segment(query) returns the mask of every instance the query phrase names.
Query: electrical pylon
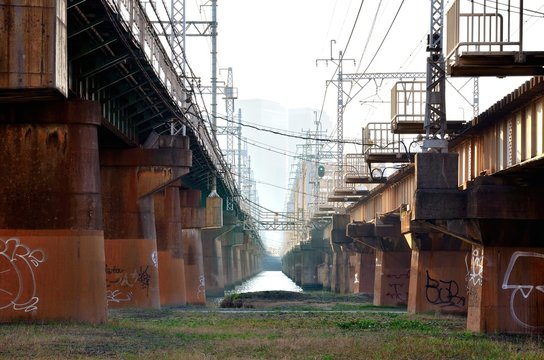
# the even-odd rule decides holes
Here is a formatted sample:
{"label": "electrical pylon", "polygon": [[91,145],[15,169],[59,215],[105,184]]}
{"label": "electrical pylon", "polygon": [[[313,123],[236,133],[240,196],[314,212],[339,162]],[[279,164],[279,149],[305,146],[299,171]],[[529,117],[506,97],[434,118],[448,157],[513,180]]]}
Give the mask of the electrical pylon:
{"label": "electrical pylon", "polygon": [[335,82],[338,90],[337,93],[337,156],[336,160],[338,173],[342,174],[343,168],[343,151],[344,147],[343,128],[343,116],[345,107],[343,101],[343,68],[343,61],[352,61],[355,65],[355,59],[345,59],[341,50],[339,53],[338,58],[334,58],[332,50],[335,40],[331,40],[331,47],[330,58],[326,59],[316,59],[316,66],[320,61],[324,61],[327,65],[329,61],[337,66],[337,80],[329,82]]}
{"label": "electrical pylon", "polygon": [[423,144],[423,151],[432,150],[436,151],[447,152],[447,141],[444,137],[446,133],[446,115],[445,92],[446,79],[445,62],[443,54],[444,8],[443,0],[431,0],[431,20],[427,51],[430,53],[427,59],[426,100],[424,123],[424,127],[426,134]]}

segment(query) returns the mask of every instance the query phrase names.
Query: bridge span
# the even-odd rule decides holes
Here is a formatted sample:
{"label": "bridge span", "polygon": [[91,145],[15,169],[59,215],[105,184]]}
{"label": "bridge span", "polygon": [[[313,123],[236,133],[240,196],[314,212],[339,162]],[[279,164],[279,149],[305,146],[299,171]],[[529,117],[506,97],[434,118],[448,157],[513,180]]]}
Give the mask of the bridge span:
{"label": "bridge span", "polygon": [[233,176],[209,130],[209,120],[196,91],[190,84],[184,57],[160,40],[141,2],[137,0],[0,1],[0,160],[4,180],[0,186],[0,322],[19,321],[84,321],[98,323],[106,321],[108,308],[127,307],[156,308],[166,305],[204,304],[207,295],[216,296],[259,271],[265,251],[248,207],[239,197]]}
{"label": "bridge span", "polygon": [[467,329],[479,332],[541,332],[544,328],[543,290],[544,270],[544,251],[542,237],[544,218],[543,198],[544,150],[544,77],[535,77],[508,95],[465,125],[449,143],[447,153],[430,152],[413,154],[414,161],[396,172],[348,207],[344,214],[331,214],[332,221],[324,231],[311,233],[308,240],[292,248],[283,258],[284,271],[304,287],[321,287],[338,292],[373,292],[375,305],[404,305],[411,313],[440,312],[467,314]]}

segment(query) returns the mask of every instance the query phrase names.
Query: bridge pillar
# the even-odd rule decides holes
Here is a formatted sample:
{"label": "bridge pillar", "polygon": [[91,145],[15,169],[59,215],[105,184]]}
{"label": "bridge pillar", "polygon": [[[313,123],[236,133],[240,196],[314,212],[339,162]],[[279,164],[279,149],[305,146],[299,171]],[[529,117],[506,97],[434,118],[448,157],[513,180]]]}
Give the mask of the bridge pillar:
{"label": "bridge pillar", "polygon": [[352,275],[350,276],[353,282],[352,289],[354,293],[358,293],[373,294],[374,290],[375,274],[375,250],[365,245],[364,248],[352,253],[350,257],[350,263],[352,267]]}
{"label": "bridge pillar", "polygon": [[185,266],[183,254],[182,233],[180,206],[180,183],[176,182],[168,186],[162,191],[156,193],[154,197],[156,224],[159,273],[160,301],[161,305],[186,305],[187,301],[185,278]]}
{"label": "bridge pillar", "polygon": [[302,289],[323,289],[323,284],[319,282],[318,273],[318,267],[323,261],[323,230],[316,229],[312,230],[309,243],[301,245],[302,274],[301,285]]}
{"label": "bridge pillar", "polygon": [[331,291],[343,294],[351,292],[351,286],[349,270],[349,252],[343,246],[335,245],[333,247],[334,249],[332,262],[331,283]]}
{"label": "bridge pillar", "polygon": [[466,264],[470,253],[466,244],[457,239],[450,238],[441,233],[431,232],[429,233],[413,233],[405,234],[412,249],[408,307],[408,312],[415,313],[433,312],[466,314],[468,301],[467,295]]}
{"label": "bridge pillar", "polygon": [[407,304],[408,300],[408,295],[410,272],[410,267],[411,253],[408,251],[390,251],[376,250],[375,288],[374,289],[374,305],[379,306],[402,306]]}
{"label": "bridge pillar", "polygon": [[469,296],[468,307],[467,329],[477,332],[540,333],[544,333],[544,312],[542,305],[544,298],[544,292],[540,284],[544,284],[544,249],[532,247],[474,246],[471,257],[468,287]]}
{"label": "bridge pillar", "polygon": [[322,263],[318,265],[318,281],[322,286],[324,290],[331,291],[331,283],[332,261],[332,257],[333,259],[332,252],[330,246],[324,247],[323,259]]}
{"label": "bridge pillar", "polygon": [[187,303],[194,305],[206,305],[206,290],[202,240],[201,236],[202,228],[205,223],[205,208],[201,207],[201,191],[192,189],[181,189],[180,196],[182,227],[182,239],[184,251],[186,287],[187,295]]}
{"label": "bridge pillar", "polygon": [[[159,138],[158,148],[106,149],[100,152],[102,188],[102,199],[104,206],[104,218],[107,292],[108,306],[114,308],[121,307],[160,308],[159,269],[154,194],[163,191],[166,186],[175,181],[188,172],[191,165],[191,153],[186,137],[164,136]],[[175,243],[175,239],[164,239],[165,243]]]}
{"label": "bridge pillar", "polygon": [[[243,245],[241,244],[234,247],[234,274],[235,284],[238,285],[242,283],[243,281],[242,257],[241,254],[242,249],[241,249]],[[243,234],[242,237],[243,239]]]}
{"label": "bridge pillar", "polygon": [[302,282],[302,267],[301,252],[301,248],[300,244],[294,247],[293,252],[293,267],[294,275],[293,280],[296,284],[300,286]]}
{"label": "bridge pillar", "polygon": [[477,225],[477,232],[473,232],[475,240],[482,244],[473,246],[469,264],[468,279],[469,300],[468,305],[467,328],[472,331],[484,332],[533,333],[544,333],[544,256],[544,248],[542,244],[542,225],[544,218],[544,209],[540,201],[544,198],[544,189],[538,181],[521,184],[512,179],[483,176],[475,179],[473,184],[467,191],[467,218]]}
{"label": "bridge pillar", "polygon": [[226,225],[222,227],[214,229],[202,229],[202,237],[204,262],[204,266],[206,277],[206,295],[212,297],[217,297],[224,296],[225,285],[227,280],[227,271],[223,270],[225,269],[224,263],[228,261],[224,256],[222,244],[224,240],[228,237],[229,232],[234,229],[235,225]]}
{"label": "bridge pillar", "polygon": [[431,311],[449,313],[466,313],[467,309],[466,278],[466,262],[470,249],[468,243],[464,242],[458,237],[447,235],[455,233],[454,222],[449,222],[441,219],[455,220],[464,217],[464,206],[458,186],[458,154],[452,153],[423,153],[416,155],[415,172],[416,189],[414,207],[417,219],[422,219],[426,221],[411,221],[411,210],[402,212],[402,231],[412,250],[408,311],[412,313],[418,313]]}
{"label": "bridge pillar", "polygon": [[225,281],[225,289],[232,289],[241,282],[241,277],[239,271],[240,267],[239,246],[243,245],[244,240],[243,235],[243,231],[239,228],[235,228],[224,235],[221,240],[223,255],[223,262]]}
{"label": "bridge pillar", "polygon": [[[402,306],[407,304],[410,273],[410,266],[411,252],[406,241],[401,235],[401,231],[400,215],[397,213],[391,213],[377,216],[373,223],[361,222],[353,222],[348,224],[346,233],[348,237],[356,239],[358,244],[362,244],[375,250],[374,291],[374,305],[381,306]],[[368,259],[368,266],[371,266],[372,260]],[[372,254],[371,250],[361,250]],[[369,274],[373,273],[370,269]]]}
{"label": "bridge pillar", "polygon": [[[223,263],[223,271],[225,284],[224,285],[225,290],[229,290],[234,288],[234,253],[232,245],[222,245]],[[228,233],[227,236],[228,239]]]}
{"label": "bridge pillar", "polygon": [[291,248],[288,252],[283,255],[282,260],[282,270],[284,274],[292,280],[294,281],[294,260],[293,249],[295,248]]}
{"label": "bridge pillar", "polygon": [[94,323],[106,322],[106,292],[102,206],[100,195],[100,178],[97,127],[101,122],[100,104],[88,101],[69,100],[64,101],[11,104],[0,104],[0,158],[3,179],[0,183],[0,323],[21,320],[35,322],[64,321],[82,321]]}
{"label": "bridge pillar", "polygon": [[240,246],[241,271],[242,275],[242,281],[243,281],[247,280],[250,276],[249,263],[249,254],[247,240],[247,234],[244,234],[244,245]]}

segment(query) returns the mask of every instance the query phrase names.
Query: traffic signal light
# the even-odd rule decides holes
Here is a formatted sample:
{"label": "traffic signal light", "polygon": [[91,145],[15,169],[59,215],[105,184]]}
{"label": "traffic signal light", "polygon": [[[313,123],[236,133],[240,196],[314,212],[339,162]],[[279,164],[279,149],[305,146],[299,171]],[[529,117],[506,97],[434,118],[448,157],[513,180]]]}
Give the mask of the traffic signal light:
{"label": "traffic signal light", "polygon": [[323,177],[325,174],[325,167],[323,165],[319,165],[318,168],[318,175],[319,177]]}

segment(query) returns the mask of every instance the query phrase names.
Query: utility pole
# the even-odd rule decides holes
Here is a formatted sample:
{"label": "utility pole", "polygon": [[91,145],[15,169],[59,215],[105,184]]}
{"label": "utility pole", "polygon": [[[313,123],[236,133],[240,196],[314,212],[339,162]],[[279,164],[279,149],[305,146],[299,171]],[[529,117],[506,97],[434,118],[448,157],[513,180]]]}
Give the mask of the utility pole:
{"label": "utility pole", "polygon": [[[173,54],[182,54],[184,60],[181,71],[182,70],[181,74],[185,74],[186,54],[186,23],[185,0],[171,0],[171,9],[170,9],[172,16],[172,27],[169,41]],[[177,41],[176,37],[181,38]]]}
{"label": "utility pole", "polygon": [[227,141],[226,152],[226,160],[228,165],[234,166],[234,151],[233,140],[235,131],[234,120],[234,101],[237,97],[237,93],[236,88],[233,87],[233,76],[232,67],[227,68],[227,81],[225,89],[226,115],[227,119],[226,130]]}
{"label": "utility pole", "polygon": [[445,87],[446,81],[445,62],[443,54],[444,8],[443,0],[431,0],[431,23],[427,50],[429,54],[427,61],[426,102],[424,123],[424,127],[426,134],[423,144],[423,151],[432,150],[443,152],[447,152],[447,141],[444,137],[446,133],[446,120]]}
{"label": "utility pole", "polygon": [[476,118],[479,114],[479,77],[474,77],[473,80],[473,117]]}
{"label": "utility pole", "polygon": [[211,76],[212,98],[211,102],[212,124],[211,128],[212,132],[212,138],[216,139],[217,127],[217,0],[211,0],[212,8],[211,35],[212,44],[211,49],[212,62],[211,67],[212,74]]}
{"label": "utility pole", "polygon": [[242,115],[242,111],[239,107],[238,112],[238,120],[237,135],[238,139],[237,163],[238,185],[238,189],[241,193],[242,185],[242,138],[241,127]]}
{"label": "utility pole", "polygon": [[353,61],[355,66],[355,59],[344,59],[342,51],[339,51],[338,58],[334,58],[332,49],[333,45],[336,41],[331,39],[330,50],[330,59],[316,59],[316,66],[320,61],[324,61],[328,65],[329,61],[337,66],[337,80],[332,82],[336,82],[337,90],[337,147],[337,170],[340,175],[343,170],[343,117],[344,111],[343,92],[343,61]]}
{"label": "utility pole", "polygon": [[[186,54],[186,37],[211,37],[212,46],[211,53],[212,72],[211,77],[211,93],[212,97],[211,106],[211,128],[214,139],[217,129],[217,0],[210,0],[212,11],[212,21],[186,21],[186,0],[171,0],[170,5],[170,9],[165,9],[168,19],[164,20],[153,21],[152,23],[157,23],[161,25],[161,29],[156,29],[158,35],[167,37],[172,50],[172,57],[177,56],[174,54],[182,54],[182,58],[183,65],[176,68],[177,74],[187,80],[185,74]],[[176,61],[172,62],[176,65]]]}

